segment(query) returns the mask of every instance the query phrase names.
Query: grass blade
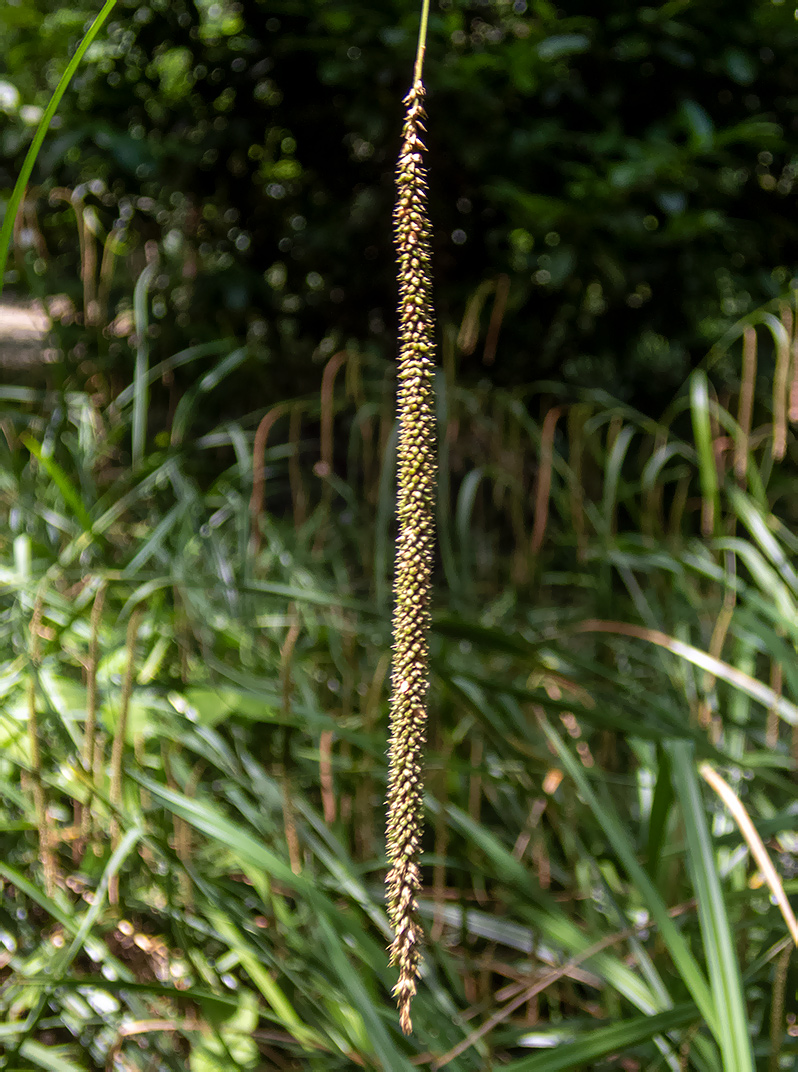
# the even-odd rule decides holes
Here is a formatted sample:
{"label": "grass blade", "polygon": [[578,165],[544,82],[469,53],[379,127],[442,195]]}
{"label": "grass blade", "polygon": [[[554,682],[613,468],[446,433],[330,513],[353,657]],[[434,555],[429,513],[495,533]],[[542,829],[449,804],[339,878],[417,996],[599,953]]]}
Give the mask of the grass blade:
{"label": "grass blade", "polygon": [[798,724],[798,706],[776,694],[774,690],[725,662],[710,655],[693,646],[658,631],[620,622],[586,621],[577,626],[579,632],[603,632],[635,637],[662,647],[697,667],[704,670],[751,697],[767,708],[775,708],[784,720],[794,725]]}
{"label": "grass blade", "polygon": [[590,1032],[575,1042],[559,1046],[550,1052],[520,1059],[505,1066],[505,1072],[564,1072],[571,1069],[586,1069],[592,1067],[592,1062],[650,1040],[656,1035],[666,1033],[689,1024],[697,1016],[693,1004],[684,1004],[651,1016],[642,1016]]}
{"label": "grass blade", "polygon": [[674,786],[681,805],[687,842],[688,859],[698,901],[699,916],[717,1019],[717,1029],[714,1033],[722,1053],[725,1072],[753,1072],[754,1067],[749,1035],[748,1021],[740,972],[719,879],[695,766],[693,745],[686,741],[673,741],[666,745],[671,753]]}
{"label": "grass blade", "polygon": [[106,0],[105,4],[84,36],[52,95],[39,123],[30,147],[27,153],[7,206],[0,233],[0,294],[2,293],[8,252],[18,211],[34,166],[45,137],[62,98],[89,47],[97,35],[116,4],[117,0]]}
{"label": "grass blade", "polygon": [[675,964],[699,1011],[717,1038],[717,1020],[713,997],[702,971],[680,931],[676,928],[658,891],[636,857],[633,846],[623,822],[609,803],[600,802],[593,790],[582,768],[556,732],[544,721],[543,729],[568,773],[576,783],[580,793],[609,840],[615,852],[659,928],[662,937]]}
{"label": "grass blade", "polygon": [[79,522],[85,533],[91,533],[92,523],[90,516],[67,474],[32,436],[22,435],[21,440],[30,452],[38,461],[60,491],[63,498]]}
{"label": "grass blade", "polygon": [[700,482],[702,493],[702,531],[705,536],[713,535],[720,518],[720,507],[717,470],[715,461],[710,416],[710,405],[708,380],[703,370],[697,370],[691,378],[690,385],[691,413],[693,430],[698,458]]}
{"label": "grass blade", "polygon": [[150,282],[157,270],[157,261],[153,261],[145,267],[139,276],[134,289],[134,318],[136,337],[136,352],[133,387],[132,444],[132,462],[134,470],[139,468],[143,460],[146,439],[149,386],[148,374],[149,356],[147,301]]}

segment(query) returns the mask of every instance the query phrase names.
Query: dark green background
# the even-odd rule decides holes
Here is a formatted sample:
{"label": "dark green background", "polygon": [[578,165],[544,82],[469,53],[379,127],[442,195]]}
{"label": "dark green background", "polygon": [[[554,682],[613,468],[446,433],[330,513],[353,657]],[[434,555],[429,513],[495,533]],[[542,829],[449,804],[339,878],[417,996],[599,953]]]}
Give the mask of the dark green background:
{"label": "dark green background", "polygon": [[[798,121],[795,59],[798,31],[791,4],[766,2],[655,5],[433,0],[427,65],[431,202],[439,329],[456,329],[478,285],[506,272],[511,285],[496,360],[488,370],[481,364],[482,344],[461,359],[461,377],[511,384],[546,378],[600,387],[658,411],[722,331],[747,311],[788,288],[796,263],[793,185],[798,169]],[[395,332],[391,224],[394,161],[415,48],[418,8],[416,0],[307,2],[121,0],[66,97],[33,176],[47,258],[31,253],[10,278],[12,291],[81,294],[74,215],[66,205],[50,206],[46,196],[54,186],[81,189],[103,228],[121,227],[132,243],[125,270],[117,270],[113,301],[128,307],[148,239],[159,242],[161,265],[156,287],[157,350],[165,357],[190,341],[230,335],[253,344],[247,383],[266,403],[317,382],[316,364],[350,341],[391,358]],[[0,7],[0,76],[19,90],[21,105],[43,104],[97,5],[19,2]],[[0,190],[9,190],[34,127],[9,104],[0,115]],[[98,334],[96,361],[107,370],[126,366],[129,346]],[[62,333],[65,375],[75,374],[86,338],[78,325]],[[481,317],[483,338],[493,298],[489,295]]]}

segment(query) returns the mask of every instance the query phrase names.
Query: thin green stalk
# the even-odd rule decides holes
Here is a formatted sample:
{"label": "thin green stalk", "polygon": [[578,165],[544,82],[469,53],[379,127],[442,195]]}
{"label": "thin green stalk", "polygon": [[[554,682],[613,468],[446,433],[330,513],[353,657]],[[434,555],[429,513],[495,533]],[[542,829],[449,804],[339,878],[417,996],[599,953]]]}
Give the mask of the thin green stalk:
{"label": "thin green stalk", "polygon": [[145,267],[137,280],[134,291],[134,318],[137,342],[133,384],[134,392],[131,438],[132,465],[135,470],[143,463],[146,442],[149,400],[149,383],[148,379],[149,351],[148,334],[149,330],[148,303],[149,288],[157,270],[157,260],[152,259]]}
{"label": "thin green stalk", "polygon": [[57,869],[51,841],[47,812],[47,797],[42,772],[42,764],[38,718],[36,703],[36,689],[37,672],[40,662],[39,639],[43,606],[43,593],[39,591],[34,608],[30,629],[30,673],[28,689],[28,730],[30,757],[31,785],[36,824],[39,840],[39,851],[43,874],[45,891],[50,897],[54,889]]}
{"label": "thin green stalk", "polygon": [[94,783],[92,779],[96,743],[97,675],[99,660],[99,638],[100,624],[106,593],[105,584],[101,582],[94,599],[90,621],[90,634],[88,656],[86,664],[87,685],[86,716],[81,757],[83,769],[89,778],[90,788],[85,804],[76,810],[76,823],[79,827],[83,844],[91,833],[92,821],[92,807]]}
{"label": "thin green stalk", "polygon": [[[119,721],[113,741],[111,761],[109,798],[113,811],[110,830],[112,849],[116,849],[120,835],[119,814],[122,808],[123,760],[130,702],[133,690],[135,667],[135,648],[142,611],[141,606],[137,606],[133,611],[129,620],[126,635],[126,668],[120,710]],[[109,887],[109,902],[115,905],[118,901],[118,877],[115,875]]]}
{"label": "thin green stalk", "polygon": [[97,35],[116,4],[118,0],[106,0],[105,5],[95,19],[83,38],[52,95],[39,123],[32,142],[24,161],[7,206],[0,233],[0,293],[2,293],[8,252],[11,242],[15,220],[38,155],[50,125],[62,98],[87,50]]}
{"label": "thin green stalk", "polygon": [[674,740],[665,744],[671,756],[674,789],[681,803],[687,850],[687,860],[697,897],[699,918],[715,1014],[714,1026],[710,1024],[721,1052],[725,1072],[753,1072],[754,1064],[750,1041],[745,992],[743,988],[732,928],[729,921],[703,802],[695,769],[694,745],[690,741]]}
{"label": "thin green stalk", "polygon": [[414,74],[413,78],[414,84],[418,83],[422,81],[422,73],[425,54],[429,12],[429,0],[422,0],[422,5],[416,58],[414,68]]}
{"label": "thin green stalk", "polygon": [[87,667],[87,706],[82,755],[83,769],[90,774],[93,766],[96,725],[97,690],[97,674],[99,662],[99,633],[106,592],[105,584],[101,583],[95,596],[90,619],[90,634]]}

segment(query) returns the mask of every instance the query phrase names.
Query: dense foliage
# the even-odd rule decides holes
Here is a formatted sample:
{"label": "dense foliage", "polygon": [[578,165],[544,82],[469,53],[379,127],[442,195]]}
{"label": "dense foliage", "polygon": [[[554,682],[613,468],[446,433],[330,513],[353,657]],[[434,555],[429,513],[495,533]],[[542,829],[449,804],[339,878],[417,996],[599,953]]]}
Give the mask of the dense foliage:
{"label": "dense foliage", "polygon": [[[796,170],[796,25],[790,5],[772,3],[631,5],[533,2],[462,3],[446,0],[433,6],[427,68],[437,301],[442,327],[460,323],[468,297],[475,300],[460,343],[468,354],[478,345],[492,380],[504,384],[551,376],[649,401],[668,396],[726,325],[786,287],[796,266],[792,193]],[[120,0],[104,38],[93,46],[35,174],[31,213],[20,243],[31,251],[20,271],[48,293],[67,291],[81,310],[99,284],[80,280],[75,212],[98,245],[89,274],[99,274],[103,248],[137,276],[146,264],[145,243],[157,242],[155,325],[164,356],[190,341],[234,334],[255,348],[249,375],[266,400],[315,383],[311,364],[353,338],[389,358],[395,336],[390,221],[400,106],[412,65],[416,4],[407,0],[388,3],[269,0]],[[40,105],[94,6],[48,3],[2,5],[1,187],[9,184],[30,132],[31,108]],[[131,301],[122,272],[104,285],[89,319],[102,326]],[[97,348],[118,366],[126,344],[97,337]],[[66,332],[62,344],[72,353],[86,335]],[[465,375],[481,375],[476,355]]]}
{"label": "dense foliage", "polygon": [[[392,176],[417,14],[414,3],[123,0],[82,66],[37,165],[6,282],[57,302],[50,360],[0,387],[0,1068],[84,1072],[452,1069],[777,1072],[797,1062],[796,969],[788,901],[798,890],[795,788],[798,772],[797,299],[790,289],[794,18],[784,4],[555,7],[542,3],[437,4],[429,52],[431,201],[441,360],[436,371],[437,498],[420,912],[426,938],[411,1038],[401,1035],[385,948],[393,937],[383,893],[392,547],[396,535]],[[40,109],[94,8],[10,0],[1,7],[0,188],[9,189]],[[726,803],[702,783],[721,774]]]}
{"label": "dense foliage", "polygon": [[[782,519],[794,506],[795,442],[779,464],[786,408],[760,395],[747,421],[737,424],[738,398],[721,408],[703,370],[691,379],[687,439],[677,434],[673,413],[658,422],[587,390],[572,405],[545,402],[541,421],[530,419],[531,391],[467,390],[450,369],[440,386],[440,563],[431,644],[432,683],[421,908],[428,934],[411,1040],[400,1036],[385,955],[389,934],[382,895],[393,476],[392,400],[382,363],[336,366],[321,392],[267,415],[258,437],[231,420],[192,440],[192,395],[176,417],[172,444],[130,469],[113,464],[144,391],[139,382],[104,409],[90,396],[0,386],[0,838],[0,1003],[6,1066],[89,1072],[110,1067],[201,1072],[229,1069],[483,1069],[493,1063],[517,1072],[575,1069],[769,1070],[795,1061],[795,964],[783,922],[722,805],[698,784],[698,759],[721,769],[753,816],[791,895],[795,880],[797,541]],[[224,442],[237,458],[208,488],[192,477]],[[321,460],[302,432],[306,417],[329,430]],[[208,392],[236,371],[228,354],[200,381]],[[345,463],[327,453],[332,438],[349,445]],[[288,488],[292,515],[273,513]],[[728,354],[741,367],[739,339]]]}

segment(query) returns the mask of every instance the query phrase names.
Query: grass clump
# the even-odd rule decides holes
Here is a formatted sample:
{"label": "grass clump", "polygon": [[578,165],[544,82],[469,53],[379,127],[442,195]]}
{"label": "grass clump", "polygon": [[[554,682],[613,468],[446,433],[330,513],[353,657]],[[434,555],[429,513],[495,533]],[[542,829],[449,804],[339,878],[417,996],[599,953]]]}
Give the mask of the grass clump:
{"label": "grass clump", "polygon": [[[401,335],[399,366],[347,350],[329,358],[318,392],[202,427],[197,409],[249,356],[224,342],[149,365],[148,354],[117,396],[0,385],[0,1023],[5,1066],[95,1072],[117,1065],[143,1072],[450,1068],[462,1072],[497,1066],[516,1072],[627,1068],[740,1072],[784,1066],[798,1055],[789,1014],[790,938],[734,827],[697,775],[719,769],[780,870],[774,885],[786,899],[796,894],[794,785],[798,772],[798,592],[795,466],[795,309],[778,303],[737,325],[660,420],[597,393],[532,383],[508,391],[460,386],[455,326],[445,326],[438,422],[434,418],[430,272],[423,164],[423,34],[400,153],[397,216]],[[201,370],[153,447],[146,399],[159,397],[158,376],[191,359]],[[397,525],[391,700],[387,696],[389,547]],[[425,736],[434,852],[422,858],[422,746]],[[743,375],[715,388],[712,361],[736,357],[742,338]],[[389,796],[387,905],[375,815]],[[430,922],[425,961],[430,984],[416,993],[421,919]],[[440,610],[431,616],[434,527],[440,543]],[[778,368],[773,393],[757,396],[754,366]],[[390,770],[382,728],[391,713]],[[400,979],[384,961],[386,940]],[[400,490],[393,501],[394,449]]]}
{"label": "grass clump", "polygon": [[[318,395],[291,400],[266,437],[256,432],[269,410],[192,432],[192,410],[184,405],[174,442],[145,454],[140,471],[118,465],[131,440],[131,406],[81,394],[0,387],[0,743],[2,1017],[12,1068],[50,1048],[77,1070],[96,1072],[119,1054],[134,1069],[206,1071],[227,1046],[244,1068],[316,1069],[442,1067],[471,1072],[491,1060],[524,1069],[597,1067],[617,1052],[648,1067],[748,1069],[745,1031],[724,1035],[718,1003],[730,996],[755,1024],[754,1061],[774,1037],[781,1057],[794,1054],[783,975],[786,929],[722,808],[699,784],[698,769],[710,762],[734,789],[766,843],[790,899],[798,698],[790,651],[796,639],[796,539],[790,528],[795,441],[788,426],[785,459],[773,463],[772,400],[755,396],[746,437],[746,490],[735,476],[735,393],[721,407],[707,374],[659,421],[590,391],[571,401],[549,384],[485,393],[458,386],[455,361],[444,364],[437,479],[441,585],[429,628],[430,709],[426,753],[431,856],[417,859],[414,924],[426,926],[425,984],[413,998],[413,1039],[403,1039],[388,1010],[395,979],[382,948],[401,933],[380,881],[385,865],[375,816],[393,789],[385,759],[388,555],[393,523],[393,367],[359,354],[359,377],[322,378]],[[202,379],[217,384],[230,358],[204,355]],[[325,448],[329,469],[315,466],[329,434],[348,451]],[[712,535],[700,536],[708,502],[713,504]],[[162,1024],[131,1038],[129,1023]],[[736,356],[745,324],[724,349]],[[759,362],[769,361],[760,327]],[[523,557],[528,579],[513,579]]]}

